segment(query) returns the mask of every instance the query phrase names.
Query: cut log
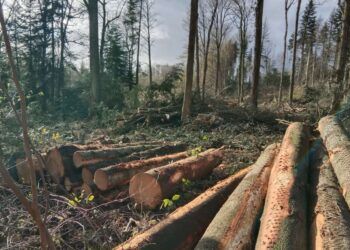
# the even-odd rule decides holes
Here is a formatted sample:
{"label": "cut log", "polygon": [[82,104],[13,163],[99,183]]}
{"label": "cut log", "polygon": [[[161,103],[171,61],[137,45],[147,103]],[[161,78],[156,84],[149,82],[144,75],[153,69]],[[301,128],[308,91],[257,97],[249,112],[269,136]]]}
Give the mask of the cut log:
{"label": "cut log", "polygon": [[94,175],[94,181],[99,189],[105,191],[115,187],[123,185],[128,183],[133,176],[141,172],[145,172],[151,169],[165,165],[188,157],[188,152],[183,152],[164,156],[157,157],[145,160],[141,160],[118,164],[97,170]]}
{"label": "cut log", "polygon": [[119,250],[146,249],[150,250],[165,249],[173,249],[190,250],[194,247],[217,212],[228,197],[243,178],[252,168],[246,168],[218,183],[184,206],[177,209],[166,218],[156,225],[144,232],[137,235],[128,241],[114,248],[114,250]]}
{"label": "cut log", "polygon": [[98,150],[77,151],[75,152],[73,157],[74,165],[78,168],[85,166],[88,164],[93,164],[105,161],[112,160],[118,161],[119,159],[127,156],[132,154],[132,153],[144,151],[156,147],[153,145],[140,145],[138,146],[129,146],[117,148],[113,148]]}
{"label": "cut log", "polygon": [[193,156],[161,167],[150,170],[144,173],[140,173],[134,176],[130,181],[129,194],[138,204],[152,209],[161,204],[162,200],[173,193],[177,187],[181,184],[183,179],[195,180],[206,176],[210,174],[214,168],[218,166],[222,162],[223,154],[223,149],[211,149],[202,153],[197,156]]}
{"label": "cut log", "polygon": [[337,177],[342,190],[343,195],[349,207],[350,207],[350,170],[349,166],[350,158],[350,140],[348,135],[341,122],[334,116],[328,116],[320,120],[318,128],[329,155],[330,161],[334,169],[334,171]]}
{"label": "cut log", "polygon": [[[30,168],[26,159],[24,158],[20,158],[16,159],[16,168],[19,180],[22,183],[28,185],[31,183]],[[33,166],[36,172],[38,172],[41,170],[43,170],[43,166],[44,167],[40,161],[40,160],[35,157],[33,157]],[[47,155],[43,154],[42,157],[45,162],[46,156]],[[42,163],[45,164],[45,163],[46,162]]]}
{"label": "cut log", "polygon": [[301,123],[292,123],[288,128],[285,135],[278,155],[271,171],[266,200],[257,242],[256,249],[296,249],[301,250],[307,248],[306,215],[306,187],[308,163],[308,150],[309,140],[308,129]]}
{"label": "cut log", "polygon": [[312,181],[311,181],[313,193],[312,192],[313,208],[311,219],[312,222],[310,242],[311,240],[311,249],[348,249],[350,245],[350,211],[339,189],[339,185],[328,157],[320,141],[317,141],[313,148],[311,157]]}
{"label": "cut log", "polygon": [[85,150],[96,149],[101,148],[101,145],[92,144],[87,146],[81,145],[77,145],[71,144],[73,145],[65,145],[58,147],[56,147],[48,151],[47,156],[46,169],[52,178],[54,182],[59,184],[63,182],[64,176],[79,175],[81,172],[74,167],[73,162],[73,154],[77,151],[81,150]]}
{"label": "cut log", "polygon": [[135,152],[130,155],[116,159],[108,160],[95,163],[91,163],[82,165],[83,168],[82,173],[83,178],[84,182],[89,183],[93,181],[94,175],[97,170],[110,166],[118,164],[122,162],[128,162],[143,159],[147,159],[151,157],[159,156],[182,151],[186,149],[188,147],[184,144],[176,144],[172,145],[166,145],[139,152]]}
{"label": "cut log", "polygon": [[221,208],[205,232],[195,249],[199,250],[230,249],[253,249],[255,240],[254,235],[257,229],[257,222],[264,205],[270,173],[275,157],[279,150],[279,144],[273,144],[265,149],[257,161],[252,167],[252,169],[245,177],[239,185],[233,192],[225,203]]}

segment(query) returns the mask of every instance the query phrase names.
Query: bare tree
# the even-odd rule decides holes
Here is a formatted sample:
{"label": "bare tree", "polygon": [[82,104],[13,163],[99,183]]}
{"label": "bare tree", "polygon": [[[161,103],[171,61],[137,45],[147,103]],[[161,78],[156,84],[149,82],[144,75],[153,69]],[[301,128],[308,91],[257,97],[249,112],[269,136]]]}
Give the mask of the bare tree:
{"label": "bare tree", "polygon": [[214,2],[211,8],[210,15],[210,21],[207,33],[206,42],[203,51],[204,56],[203,59],[204,63],[203,68],[202,90],[202,101],[204,101],[205,97],[205,88],[207,75],[208,65],[208,58],[210,46],[212,29],[213,27],[216,16],[217,11],[219,2],[219,0],[213,0]]}
{"label": "bare tree", "polygon": [[223,89],[222,88],[222,82],[220,78],[221,74],[221,50],[223,42],[227,35],[230,29],[230,27],[228,24],[229,19],[230,15],[230,7],[231,2],[226,0],[219,0],[217,15],[215,19],[214,32],[215,39],[216,53],[216,67],[215,88],[215,93],[217,96],[219,88]]}
{"label": "bare tree", "polygon": [[187,68],[186,73],[186,81],[182,111],[182,121],[185,122],[187,121],[190,115],[191,111],[192,92],[193,76],[194,63],[195,45],[196,36],[198,24],[198,0],[191,0],[190,21],[188,48]]}
{"label": "bare tree", "polygon": [[256,6],[256,15],[255,36],[255,43],[254,56],[253,77],[252,98],[252,104],[253,108],[257,108],[258,104],[258,88],[260,77],[261,55],[262,47],[262,43],[263,21],[263,15],[264,1],[262,0],[258,0]]}
{"label": "bare tree", "polygon": [[[55,247],[51,237],[41,216],[41,213],[38,201],[38,191],[36,185],[36,175],[34,167],[31,149],[31,143],[28,130],[27,119],[26,101],[24,91],[23,91],[18,79],[15,62],[13,56],[9,37],[7,31],[3,10],[3,4],[0,2],[0,22],[1,28],[9,63],[12,73],[12,78],[20,99],[20,114],[18,114],[13,104],[11,105],[14,109],[14,111],[22,128],[23,142],[25,154],[30,168],[30,178],[31,184],[32,200],[27,199],[22,193],[4,166],[0,156],[0,173],[4,180],[14,193],[24,207],[32,217],[39,229],[42,249],[55,249]],[[2,89],[6,91],[6,87],[4,85]]]}
{"label": "bare tree", "polygon": [[285,65],[286,63],[287,45],[288,27],[288,14],[289,10],[293,4],[294,2],[294,0],[285,0],[284,10],[285,18],[285,27],[284,40],[283,53],[282,66],[280,82],[279,87],[278,103],[280,106],[282,99],[282,90],[284,82]]}
{"label": "bare tree", "polygon": [[240,51],[239,59],[238,80],[238,99],[239,103],[243,102],[244,92],[243,94],[244,89],[245,71],[245,63],[246,53],[248,46],[248,30],[249,22],[252,12],[252,1],[240,0],[233,0],[233,22],[237,27],[239,31]]}
{"label": "bare tree", "polygon": [[149,85],[152,85],[153,80],[152,63],[152,53],[151,53],[153,41],[151,35],[153,30],[155,26],[156,20],[155,14],[152,11],[153,6],[155,1],[151,0],[145,0],[144,7],[145,7],[144,20],[145,34],[146,32],[145,39],[147,44],[148,58],[149,78]]}
{"label": "bare tree", "polygon": [[296,64],[297,51],[298,39],[299,20],[301,5],[302,0],[298,0],[297,5],[296,17],[294,35],[293,46],[293,50],[292,69],[291,80],[290,84],[289,93],[289,102],[292,103],[293,101],[293,97],[295,82]]}
{"label": "bare tree", "polygon": [[142,23],[143,15],[143,1],[145,0],[140,0],[139,13],[139,19],[138,34],[137,47],[136,64],[136,72],[135,74],[136,79],[135,81],[137,86],[139,84],[139,80],[140,62],[140,54],[141,36]]}
{"label": "bare tree", "polygon": [[100,48],[99,55],[100,53],[100,71],[104,73],[104,56],[106,40],[106,33],[111,23],[120,18],[124,8],[126,4],[126,0],[117,1],[115,4],[118,5],[116,10],[115,13],[116,13],[113,17],[109,18],[108,19],[107,3],[108,5],[107,0],[99,0],[99,2],[102,7],[102,12],[100,15],[102,19],[101,29]]}

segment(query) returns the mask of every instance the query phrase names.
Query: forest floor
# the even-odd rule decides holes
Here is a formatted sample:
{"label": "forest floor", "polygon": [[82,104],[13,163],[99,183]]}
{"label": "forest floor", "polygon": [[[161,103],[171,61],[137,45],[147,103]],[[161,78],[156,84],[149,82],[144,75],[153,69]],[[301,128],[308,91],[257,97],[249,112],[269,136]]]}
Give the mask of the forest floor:
{"label": "forest floor", "polygon": [[[51,129],[60,135],[54,143],[45,135],[38,135],[42,151],[56,143],[61,144],[74,141],[82,143],[99,138],[109,138],[115,141],[125,140],[136,141],[147,141],[162,140],[166,142],[186,142],[191,150],[200,147],[204,149],[214,147],[226,146],[225,152],[224,167],[215,170],[209,178],[193,183],[184,183],[177,193],[182,197],[171,206],[150,211],[136,208],[124,192],[116,199],[107,203],[100,203],[97,199],[91,202],[82,202],[77,206],[72,206],[69,201],[70,197],[58,194],[50,190],[47,196],[42,190],[40,198],[44,207],[48,196],[48,211],[46,220],[50,231],[58,247],[64,249],[109,249],[128,239],[137,233],[146,229],[155,224],[178,207],[188,202],[218,181],[242,168],[253,164],[264,148],[271,143],[280,142],[288,124],[293,121],[302,121],[312,126],[325,114],[326,109],[322,107],[322,103],[329,104],[327,100],[319,101],[315,104],[314,100],[305,100],[305,96],[309,98],[310,94],[300,94],[297,103],[291,107],[286,104],[278,108],[275,102],[268,99],[261,106],[258,113],[253,113],[247,109],[238,105],[230,99],[222,100],[200,110],[211,118],[209,123],[205,123],[198,117],[188,124],[183,126],[173,125],[161,125],[143,126],[142,124],[126,133],[122,133],[116,127],[110,126],[106,128],[92,128],[86,123],[57,124]],[[39,247],[38,232],[30,219],[12,193],[5,188],[0,187],[0,249],[26,249]],[[22,186],[25,191],[30,197],[29,187]]]}

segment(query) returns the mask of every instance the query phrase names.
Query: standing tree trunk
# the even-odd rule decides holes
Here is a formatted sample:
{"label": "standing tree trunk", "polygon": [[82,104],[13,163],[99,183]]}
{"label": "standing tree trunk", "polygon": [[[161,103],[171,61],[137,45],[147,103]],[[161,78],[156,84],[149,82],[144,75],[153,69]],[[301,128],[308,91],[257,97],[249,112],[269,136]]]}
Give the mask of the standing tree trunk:
{"label": "standing tree trunk", "polygon": [[294,33],[293,50],[292,70],[291,80],[290,84],[289,95],[289,99],[290,105],[293,101],[293,98],[295,81],[296,65],[297,47],[298,31],[299,23],[299,19],[301,4],[302,0],[298,0],[296,16],[295,29]]}
{"label": "standing tree trunk", "polygon": [[256,23],[255,27],[256,31],[255,36],[255,49],[254,54],[255,52],[254,60],[253,77],[252,98],[252,107],[256,109],[258,105],[258,88],[260,77],[261,54],[262,48],[262,34],[263,16],[264,0],[259,0],[257,1],[256,10]]}
{"label": "standing tree trunk", "polygon": [[221,63],[220,60],[221,62],[221,50],[220,46],[217,46],[216,49],[217,50],[216,57],[216,70],[215,87],[215,95],[219,94],[218,93],[219,87],[219,83]]}
{"label": "standing tree trunk", "polygon": [[282,66],[280,83],[279,88],[278,105],[280,105],[282,100],[282,92],[284,81],[284,76],[286,60],[287,46],[288,25],[288,12],[293,2],[294,1],[289,2],[289,0],[285,0],[285,27],[284,40],[283,57]]}
{"label": "standing tree trunk", "polygon": [[148,58],[149,76],[149,85],[151,86],[153,81],[152,62],[152,56],[151,51],[152,47],[151,30],[152,26],[151,17],[151,3],[147,1],[146,2],[146,20],[147,38],[148,54]]}
{"label": "standing tree trunk", "polygon": [[198,0],[191,0],[191,4],[190,25],[189,35],[188,50],[187,66],[186,77],[186,81],[182,111],[182,120],[183,122],[187,120],[189,118],[191,111],[192,92],[193,76],[194,61],[195,45],[196,36],[198,24]]}
{"label": "standing tree trunk", "polygon": [[345,5],[343,15],[343,22],[341,39],[339,56],[337,60],[337,76],[336,80],[342,90],[343,87],[343,83],[345,72],[346,66],[348,59],[350,43],[350,0],[345,0]]}
{"label": "standing tree trunk", "polygon": [[140,61],[140,52],[141,36],[142,20],[143,4],[143,0],[140,0],[140,6],[139,19],[138,36],[137,52],[136,65],[136,85],[139,85],[139,79]]}
{"label": "standing tree trunk", "polygon": [[197,27],[196,40],[196,94],[199,98],[200,96],[200,64],[199,47],[199,36],[198,29]]}
{"label": "standing tree trunk", "polygon": [[100,84],[100,71],[99,52],[98,17],[98,0],[83,0],[88,10],[89,20],[89,39],[90,61],[91,83],[92,104],[97,104],[100,100],[101,87]]}

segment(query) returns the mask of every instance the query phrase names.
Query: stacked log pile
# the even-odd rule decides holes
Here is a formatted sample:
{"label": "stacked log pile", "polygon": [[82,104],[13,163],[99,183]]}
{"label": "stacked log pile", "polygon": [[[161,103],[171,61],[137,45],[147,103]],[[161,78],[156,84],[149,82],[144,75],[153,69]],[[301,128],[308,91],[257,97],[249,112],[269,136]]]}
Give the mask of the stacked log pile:
{"label": "stacked log pile", "polygon": [[[268,146],[253,165],[219,182],[190,202],[170,213],[164,220],[116,247],[116,249],[239,249],[347,249],[350,244],[350,139],[341,122],[334,115],[321,119],[318,126],[321,138],[311,139],[310,129],[300,122],[290,124],[281,143]],[[46,171],[56,183],[62,185],[70,192],[83,190],[84,195],[94,194],[107,201],[113,199],[122,192],[128,193],[130,200],[143,209],[158,209],[163,201],[177,193],[185,180],[195,181],[206,178],[223,162],[225,148],[210,149],[197,154],[186,150],[186,145],[179,143],[143,143],[114,144],[64,145],[51,150],[34,161],[36,171]],[[26,176],[28,172],[25,159],[17,159],[17,171],[24,184],[29,182]],[[39,162],[45,160],[45,169]]]}
{"label": "stacked log pile", "polygon": [[[335,117],[326,117],[319,122],[319,129],[322,140],[311,141],[309,128],[300,123],[292,123],[288,128],[281,145],[275,144],[267,147],[254,165],[232,176],[206,191],[191,202],[177,209],[158,224],[137,235],[115,248],[119,250],[126,249],[275,249],[348,249],[350,242],[350,218],[349,201],[350,173],[349,169],[350,155],[350,140],[340,121]],[[204,178],[212,169],[211,162],[218,164],[221,149],[202,152],[201,159],[187,158],[178,162],[137,174],[130,181],[129,192],[135,201],[149,208],[156,208],[162,199],[171,195],[178,184],[179,178],[199,175]],[[309,185],[311,192],[306,192]],[[210,154],[210,159],[205,156]]]}

